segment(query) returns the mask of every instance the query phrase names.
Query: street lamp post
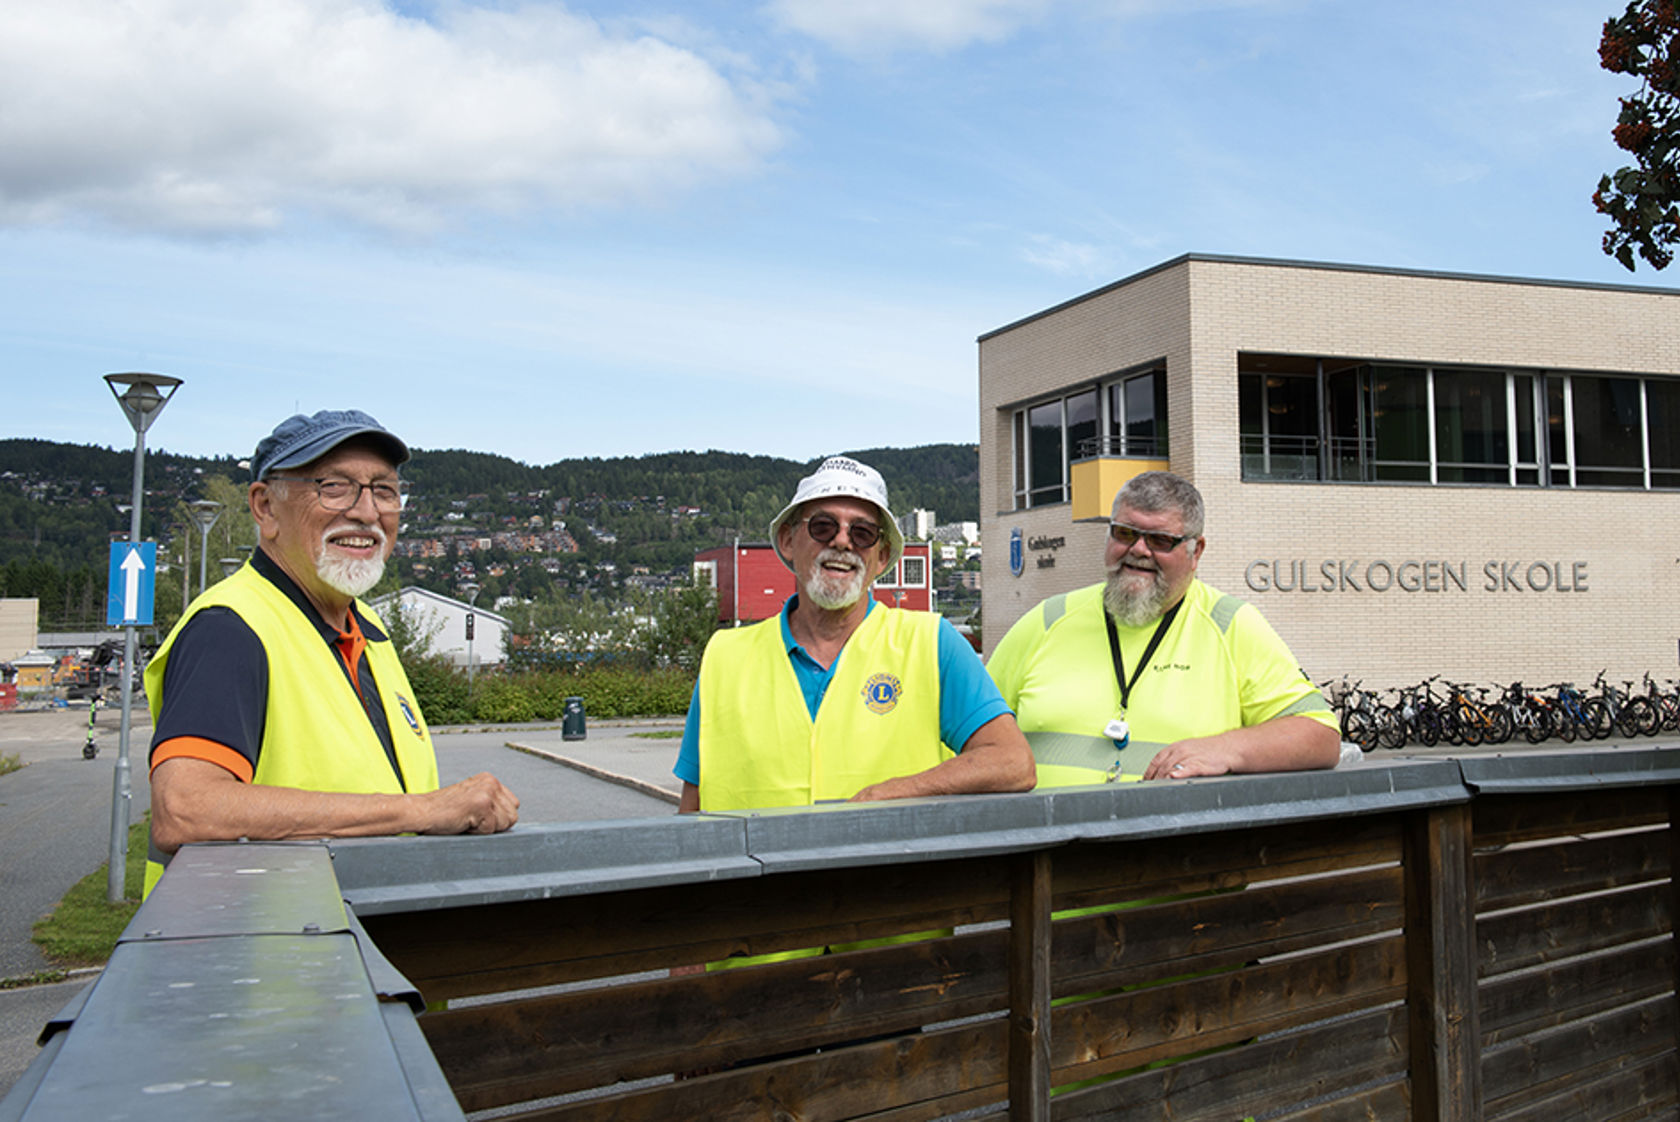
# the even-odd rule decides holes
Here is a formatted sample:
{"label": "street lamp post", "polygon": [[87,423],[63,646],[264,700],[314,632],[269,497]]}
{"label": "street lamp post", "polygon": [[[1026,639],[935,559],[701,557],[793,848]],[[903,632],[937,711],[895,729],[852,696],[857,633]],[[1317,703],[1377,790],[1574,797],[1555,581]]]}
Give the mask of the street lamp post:
{"label": "street lamp post", "polygon": [[218,520],[224,504],[213,500],[201,500],[188,504],[189,513],[194,523],[201,529],[200,595],[207,589],[207,572],[208,534]]}
{"label": "street lamp post", "polygon": [[480,588],[476,583],[469,583],[462,586],[461,591],[468,595],[469,611],[466,622],[467,658],[467,665],[469,681],[469,699],[473,693],[475,668],[474,661],[475,607]]}
{"label": "street lamp post", "polygon": [[[125,648],[121,686],[121,716],[118,754],[114,769],[107,897],[112,902],[123,900],[131,797],[129,754],[134,669],[137,655],[137,624],[125,624]],[[145,432],[181,384],[182,379],[154,373],[114,373],[103,376],[135,432],[135,444],[129,541],[137,546],[141,539]]]}

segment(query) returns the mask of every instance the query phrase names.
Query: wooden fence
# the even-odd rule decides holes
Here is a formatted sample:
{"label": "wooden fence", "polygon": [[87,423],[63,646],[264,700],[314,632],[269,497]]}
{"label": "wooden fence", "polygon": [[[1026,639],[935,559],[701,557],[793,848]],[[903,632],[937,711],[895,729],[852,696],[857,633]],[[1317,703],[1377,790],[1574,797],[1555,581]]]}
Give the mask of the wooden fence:
{"label": "wooden fence", "polygon": [[[498,838],[354,840],[299,847],[196,847],[217,883],[175,867],[129,931],[140,949],[204,934],[170,912],[226,904],[229,865],[275,851],[330,854],[332,892],[349,904],[340,928],[324,903],[311,920],[319,937],[348,933],[370,963],[373,991],[391,998],[424,994],[425,1062],[402,1060],[417,1087],[439,1072],[461,1109],[531,1122],[994,1118],[1028,1119],[1559,1120],[1674,1118],[1680,1107],[1674,876],[1680,749],[1611,750],[1366,764],[1330,772],[519,830]],[[212,1067],[184,1056],[168,1080],[213,1079]],[[248,906],[269,925],[289,904],[258,892]],[[415,1117],[451,1117],[454,1106],[417,1092]],[[92,1009],[120,966],[117,958],[86,1003]],[[233,922],[220,938],[261,938]],[[53,1080],[31,1068],[38,1094]]]}

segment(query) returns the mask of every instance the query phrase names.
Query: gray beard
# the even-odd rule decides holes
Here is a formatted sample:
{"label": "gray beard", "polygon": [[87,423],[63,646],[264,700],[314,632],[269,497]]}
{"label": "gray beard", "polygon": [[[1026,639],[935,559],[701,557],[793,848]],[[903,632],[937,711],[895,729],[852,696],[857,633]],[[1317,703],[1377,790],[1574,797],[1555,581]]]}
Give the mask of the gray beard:
{"label": "gray beard", "polygon": [[[805,591],[809,599],[815,606],[828,611],[837,611],[854,605],[865,592],[865,574],[861,558],[842,550],[824,549],[815,561]],[[844,575],[830,573],[822,568],[823,561],[836,558],[848,558],[855,561],[858,567]]]}
{"label": "gray beard", "polygon": [[320,560],[317,565],[317,575],[328,586],[352,598],[358,598],[378,584],[384,573],[385,563],[382,558],[366,561],[328,557]]}
{"label": "gray beard", "polygon": [[1117,570],[1109,575],[1104,592],[1104,603],[1107,611],[1119,624],[1130,627],[1141,627],[1159,619],[1166,610],[1168,589],[1159,571],[1154,572],[1152,581],[1140,589],[1129,582],[1123,570]]}
{"label": "gray beard", "polygon": [[[367,561],[333,555],[328,540],[335,528],[329,528],[323,535],[314,559],[317,575],[327,586],[351,598],[358,598],[378,584],[384,573],[385,558],[381,556]],[[383,552],[387,537],[379,526],[357,524],[359,529],[375,539]]]}

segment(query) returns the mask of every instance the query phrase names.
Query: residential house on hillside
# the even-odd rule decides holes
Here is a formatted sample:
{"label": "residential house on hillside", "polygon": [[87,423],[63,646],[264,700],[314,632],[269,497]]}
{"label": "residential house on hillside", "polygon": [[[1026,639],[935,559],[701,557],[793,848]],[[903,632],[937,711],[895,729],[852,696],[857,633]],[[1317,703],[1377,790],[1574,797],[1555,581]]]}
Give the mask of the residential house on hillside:
{"label": "residential house on hillside", "polygon": [[461,668],[468,666],[469,650],[473,666],[500,666],[504,660],[504,638],[512,622],[500,614],[419,587],[409,586],[371,601],[371,606],[390,623],[397,602],[410,624],[422,634],[430,634],[429,654],[445,658]]}
{"label": "residential house on hillside", "polygon": [[[779,613],[785,600],[796,591],[794,577],[767,542],[716,547],[694,554],[694,573],[716,590],[719,624],[736,625],[768,618]],[[935,600],[929,577],[931,547],[928,542],[906,542],[903,557],[878,578],[872,590],[876,601],[912,610],[934,610]]]}

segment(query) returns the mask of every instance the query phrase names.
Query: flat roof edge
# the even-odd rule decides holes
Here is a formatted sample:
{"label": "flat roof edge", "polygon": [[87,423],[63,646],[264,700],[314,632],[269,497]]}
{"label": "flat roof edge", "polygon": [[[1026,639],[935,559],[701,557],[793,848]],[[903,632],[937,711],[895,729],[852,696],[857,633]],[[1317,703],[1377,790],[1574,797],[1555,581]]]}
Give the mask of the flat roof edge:
{"label": "flat roof edge", "polygon": [[1533,287],[1574,289],[1649,295],[1680,296],[1680,288],[1668,288],[1651,285],[1619,284],[1408,268],[1397,268],[1343,263],[1190,252],[1154,265],[977,336],[979,343],[1179,266],[1192,263],[1205,263],[1367,274]]}

